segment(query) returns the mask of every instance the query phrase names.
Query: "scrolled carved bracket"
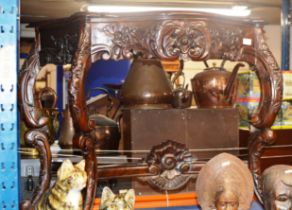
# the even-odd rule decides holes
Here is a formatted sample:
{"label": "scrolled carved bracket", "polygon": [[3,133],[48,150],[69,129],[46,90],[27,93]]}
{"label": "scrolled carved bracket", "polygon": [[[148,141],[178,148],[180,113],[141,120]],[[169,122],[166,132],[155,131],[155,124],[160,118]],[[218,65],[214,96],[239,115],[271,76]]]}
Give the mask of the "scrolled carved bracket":
{"label": "scrolled carved bracket", "polygon": [[261,203],[263,203],[263,194],[262,185],[261,172],[261,168],[260,159],[263,153],[265,145],[272,145],[275,141],[275,135],[274,131],[269,128],[265,128],[267,129],[258,130],[254,132],[253,133],[250,137],[249,140],[248,150],[249,156],[249,167],[252,173],[254,181],[256,188],[256,194]]}
{"label": "scrolled carved bracket", "polygon": [[49,188],[51,179],[51,163],[52,159],[50,147],[47,136],[45,135],[43,131],[36,129],[29,131],[25,133],[25,140],[27,145],[32,146],[38,151],[40,160],[40,167],[39,184],[40,185],[35,188],[31,201],[24,201],[21,205],[21,209],[24,210],[31,210],[35,208],[39,201],[41,197],[46,191]]}
{"label": "scrolled carved bracket", "polygon": [[270,50],[265,42],[263,29],[259,27],[260,28],[255,28],[256,42],[255,48],[246,47],[243,51],[240,59],[250,64],[255,71],[260,82],[261,96],[259,104],[256,111],[252,117],[251,124],[255,129],[249,139],[249,166],[253,176],[256,188],[257,196],[262,203],[263,198],[262,192],[261,169],[260,159],[264,150],[264,146],[274,143],[276,137],[274,133],[271,129],[271,127],[280,109],[282,96],[282,75],[276,62]]}
{"label": "scrolled carved bracket", "polygon": [[44,116],[41,110],[41,105],[38,100],[34,91],[34,84],[38,73],[40,69],[38,49],[39,40],[37,38],[36,42],[36,46],[32,50],[29,56],[25,62],[22,69],[19,81],[18,89],[19,105],[20,112],[23,119],[26,125],[29,129],[25,134],[24,138],[27,145],[32,146],[38,151],[40,160],[40,165],[39,186],[36,187],[33,193],[32,201],[26,201],[21,205],[21,209],[33,209],[41,197],[50,186],[51,176],[51,154],[49,142],[48,137],[48,129],[47,125],[49,121],[48,117]]}
{"label": "scrolled carved bracket", "polygon": [[34,90],[34,86],[37,75],[40,70],[39,57],[38,53],[37,48],[33,48],[29,56],[25,62],[21,71],[19,82],[18,90],[19,98],[19,106],[22,117],[28,127],[33,128],[40,128],[45,126],[48,122],[48,118],[43,116],[42,116],[40,108],[36,102]]}
{"label": "scrolled carved bracket", "polygon": [[91,66],[90,53],[90,24],[83,24],[81,30],[81,34],[80,32],[78,44],[73,61],[72,70],[72,77],[69,83],[69,101],[70,111],[71,111],[75,129],[77,131],[84,132],[88,132],[92,129],[94,125],[89,121],[87,113],[85,91],[85,83],[87,72]]}
{"label": "scrolled carved bracket", "polygon": [[188,181],[192,178],[192,175],[188,174],[192,168],[192,162],[193,160],[192,155],[186,147],[182,144],[169,140],[158,145],[153,147],[150,152],[146,159],[146,161],[149,167],[149,172],[152,174],[157,174],[154,176],[144,178],[150,185],[157,188],[161,190],[175,190],[180,188],[186,185]]}

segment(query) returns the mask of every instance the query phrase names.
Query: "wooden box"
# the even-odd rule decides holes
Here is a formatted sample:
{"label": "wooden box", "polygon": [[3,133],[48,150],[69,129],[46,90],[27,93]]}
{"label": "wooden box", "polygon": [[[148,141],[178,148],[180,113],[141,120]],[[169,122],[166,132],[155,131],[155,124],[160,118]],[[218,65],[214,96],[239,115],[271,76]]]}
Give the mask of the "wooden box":
{"label": "wooden box", "polygon": [[[222,152],[228,152],[236,155],[240,153],[238,152],[239,142],[239,115],[237,109],[229,108],[225,108],[223,109],[154,109],[150,110],[136,109],[127,109],[123,111],[123,124],[122,128],[124,145],[124,150],[130,150],[133,152],[127,154],[131,157],[137,157],[146,158],[149,151],[154,145],[157,145],[167,140],[172,140],[186,145],[186,146],[191,152],[194,159],[203,162]],[[142,184],[137,181],[133,181],[133,187],[139,194],[151,194],[155,193],[148,184]],[[194,182],[181,191],[194,191]]]}

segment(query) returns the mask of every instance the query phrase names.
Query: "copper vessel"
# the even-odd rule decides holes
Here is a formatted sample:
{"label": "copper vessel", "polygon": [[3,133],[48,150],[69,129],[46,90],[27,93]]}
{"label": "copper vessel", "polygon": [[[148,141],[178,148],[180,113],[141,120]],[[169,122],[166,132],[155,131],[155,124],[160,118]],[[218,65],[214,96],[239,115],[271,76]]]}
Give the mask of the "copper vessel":
{"label": "copper vessel", "polygon": [[173,97],[172,86],[163,69],[160,61],[155,59],[151,59],[135,58],[132,64],[129,72],[125,80],[125,82],[120,92],[120,96],[121,102],[124,107],[131,108],[172,108],[172,103]]}
{"label": "copper vessel", "polygon": [[188,85],[185,86],[187,87],[176,88],[173,93],[174,97],[173,102],[173,107],[176,108],[182,109],[190,107],[192,103],[192,92],[187,89],[188,87]]}
{"label": "copper vessel", "polygon": [[[180,60],[180,65],[179,69],[176,73],[173,79],[172,78],[172,83],[174,88],[173,93],[173,102],[172,104],[174,108],[178,108],[182,109],[190,107],[192,102],[192,92],[188,90],[188,83],[185,87],[185,76],[182,70],[183,70],[184,63],[183,60]],[[181,76],[183,81],[181,85],[177,85],[176,80],[178,80]]]}
{"label": "copper vessel", "polygon": [[55,140],[57,135],[57,131],[59,126],[58,121],[58,111],[56,107],[57,101],[57,97],[56,93],[53,89],[49,87],[44,87],[46,88],[41,89],[37,97],[37,105],[41,110],[42,114],[47,117],[48,117],[47,131],[48,139],[49,144],[53,144]]}
{"label": "copper vessel", "polygon": [[73,143],[73,139],[75,132],[73,121],[69,108],[68,103],[63,113],[64,116],[60,131],[59,140],[59,146],[63,149],[67,149],[72,148]]}
{"label": "copper vessel", "polygon": [[193,79],[191,79],[192,87],[196,103],[199,108],[216,108],[233,107],[236,99],[237,93],[237,83],[238,85],[237,77],[237,73],[240,67],[244,66],[241,62],[236,65],[231,73],[227,71],[223,68],[225,61],[223,61],[220,67],[213,66],[210,69],[206,61],[205,64],[207,67],[204,71],[199,73],[195,75]]}
{"label": "copper vessel", "polygon": [[[97,114],[89,116],[89,119],[94,121],[96,125],[94,129],[91,133],[92,139],[96,139],[100,142],[97,142],[98,148],[101,150],[112,150],[117,151],[118,149],[120,138],[121,137],[118,124],[117,122],[111,119],[104,115]],[[109,152],[104,153],[108,155]]]}

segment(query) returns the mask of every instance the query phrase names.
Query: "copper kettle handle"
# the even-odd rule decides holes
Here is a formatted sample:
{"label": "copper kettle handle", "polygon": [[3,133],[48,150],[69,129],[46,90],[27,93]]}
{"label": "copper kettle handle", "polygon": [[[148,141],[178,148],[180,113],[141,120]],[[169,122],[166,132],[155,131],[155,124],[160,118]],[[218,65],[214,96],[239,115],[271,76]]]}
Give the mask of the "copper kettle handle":
{"label": "copper kettle handle", "polygon": [[110,103],[108,107],[107,108],[107,114],[106,114],[108,117],[108,114],[111,110],[113,108],[114,102],[113,96],[111,95],[108,89],[101,87],[94,87],[96,88],[92,88],[89,92],[88,97],[89,98],[92,91],[94,91],[98,90],[104,92],[106,95],[107,93],[109,103]]}
{"label": "copper kettle handle", "polygon": [[174,87],[175,87],[175,83],[177,79],[181,76],[183,77],[183,88],[185,85],[185,76],[183,72],[184,65],[184,61],[182,60],[180,60],[180,65],[179,69],[175,74],[171,82],[173,86]]}
{"label": "copper kettle handle", "polygon": [[206,68],[207,68],[208,70],[209,66],[207,62],[207,60],[202,61],[204,62]]}

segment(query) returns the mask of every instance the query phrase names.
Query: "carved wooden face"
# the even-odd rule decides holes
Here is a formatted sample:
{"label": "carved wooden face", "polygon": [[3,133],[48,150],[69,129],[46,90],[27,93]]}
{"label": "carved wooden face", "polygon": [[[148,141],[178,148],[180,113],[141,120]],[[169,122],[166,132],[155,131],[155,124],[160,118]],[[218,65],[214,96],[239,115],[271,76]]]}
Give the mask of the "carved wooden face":
{"label": "carved wooden face", "polygon": [[292,210],[292,186],[290,186],[284,183],[280,179],[276,182],[275,183],[274,188],[266,198],[265,205],[265,209],[268,210]]}
{"label": "carved wooden face", "polygon": [[207,163],[201,170],[199,174],[197,179],[196,188],[198,199],[200,205],[203,210],[245,210],[249,209],[253,198],[254,192],[254,188],[252,176],[249,170],[243,161],[236,157],[230,154],[222,153],[210,159]]}
{"label": "carved wooden face", "polygon": [[264,172],[263,177],[263,187],[264,201],[265,209],[268,210],[292,210],[292,168],[291,166],[281,165],[277,165],[269,168]]}
{"label": "carved wooden face", "polygon": [[216,210],[238,210],[239,204],[239,199],[237,195],[231,191],[227,190],[226,190],[222,192],[216,197],[215,204]]}

